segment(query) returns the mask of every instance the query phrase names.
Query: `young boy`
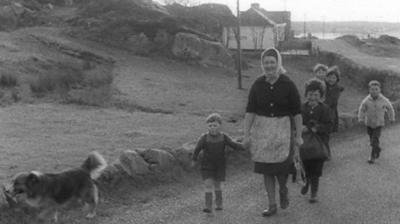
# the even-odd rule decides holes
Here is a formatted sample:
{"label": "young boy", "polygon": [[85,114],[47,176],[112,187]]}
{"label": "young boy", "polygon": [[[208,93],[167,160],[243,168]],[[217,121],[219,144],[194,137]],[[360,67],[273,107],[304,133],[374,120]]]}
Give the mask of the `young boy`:
{"label": "young boy", "polygon": [[358,118],[359,122],[364,122],[367,127],[367,132],[369,136],[372,149],[370,157],[367,162],[371,164],[380,156],[381,149],[379,145],[379,139],[381,134],[381,130],[385,123],[385,113],[387,113],[390,121],[395,121],[395,115],[393,107],[389,100],[381,94],[381,85],[378,81],[374,80],[369,82],[369,94],[362,102],[359,108],[358,114]]}
{"label": "young boy", "polygon": [[199,140],[194,151],[192,165],[194,166],[199,154],[202,150],[203,154],[201,160],[201,172],[205,187],[205,207],[202,212],[211,213],[212,209],[212,200],[213,196],[212,192],[214,189],[215,196],[216,210],[222,210],[222,197],[221,182],[225,180],[225,171],[226,167],[225,154],[226,146],[229,146],[234,149],[239,150],[243,150],[242,145],[233,141],[230,137],[220,131],[222,122],[222,118],[218,113],[213,113],[207,117],[206,122],[208,129],[208,133],[202,135]]}

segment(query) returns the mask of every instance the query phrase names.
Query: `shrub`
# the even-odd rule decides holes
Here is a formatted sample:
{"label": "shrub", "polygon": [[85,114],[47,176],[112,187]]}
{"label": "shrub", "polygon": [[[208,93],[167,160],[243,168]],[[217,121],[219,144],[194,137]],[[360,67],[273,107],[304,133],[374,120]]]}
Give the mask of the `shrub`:
{"label": "shrub", "polygon": [[99,69],[95,69],[84,72],[84,75],[83,82],[85,86],[96,87],[100,87],[112,84],[114,76],[113,78],[113,75],[111,69],[105,68],[97,68]]}
{"label": "shrub", "polygon": [[3,73],[2,75],[1,73],[0,80],[0,86],[3,87],[15,87],[17,84],[17,77],[15,75],[7,73]]}
{"label": "shrub", "polygon": [[62,69],[47,73],[41,74],[32,82],[30,84],[30,88],[33,93],[41,93],[50,92],[58,88],[63,89],[69,89],[73,86],[81,82],[83,78],[82,72],[76,69],[71,69],[66,70],[62,70]]}

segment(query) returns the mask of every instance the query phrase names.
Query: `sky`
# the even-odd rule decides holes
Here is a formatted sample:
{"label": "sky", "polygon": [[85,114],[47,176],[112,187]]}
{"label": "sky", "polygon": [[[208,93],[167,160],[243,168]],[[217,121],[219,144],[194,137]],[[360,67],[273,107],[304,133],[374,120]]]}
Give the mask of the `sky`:
{"label": "sky", "polygon": [[[272,11],[286,10],[291,11],[293,21],[356,21],[400,22],[400,0],[240,0],[240,10],[244,11],[248,9],[252,3],[259,3],[262,8]],[[193,2],[208,3],[219,3],[227,5],[231,8],[232,11],[236,12],[236,0],[192,0]],[[154,0],[159,2],[163,2],[163,0]]]}

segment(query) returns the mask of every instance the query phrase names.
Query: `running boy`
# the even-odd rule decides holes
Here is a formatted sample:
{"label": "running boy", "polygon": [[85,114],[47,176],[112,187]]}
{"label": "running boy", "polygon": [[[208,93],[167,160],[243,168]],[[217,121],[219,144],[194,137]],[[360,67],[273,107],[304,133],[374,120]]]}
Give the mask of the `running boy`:
{"label": "running boy", "polygon": [[206,122],[208,129],[208,133],[202,135],[197,143],[193,156],[193,165],[197,160],[199,154],[202,150],[203,154],[201,160],[201,172],[205,187],[205,207],[202,212],[211,213],[212,211],[212,204],[213,196],[212,192],[214,189],[216,206],[215,210],[222,210],[222,195],[221,182],[225,181],[225,168],[226,170],[225,151],[227,146],[237,150],[244,150],[242,145],[233,141],[230,137],[220,131],[222,122],[222,118],[218,113],[213,113],[207,117]]}
{"label": "running boy", "polygon": [[358,118],[359,122],[364,122],[367,127],[367,132],[369,136],[370,140],[370,144],[372,148],[370,157],[367,162],[371,164],[380,156],[381,149],[379,145],[379,139],[381,135],[381,130],[385,123],[385,113],[387,113],[390,121],[395,121],[395,115],[393,107],[389,100],[381,94],[381,85],[378,81],[374,80],[369,82],[369,94],[362,102],[359,108],[358,114]]}

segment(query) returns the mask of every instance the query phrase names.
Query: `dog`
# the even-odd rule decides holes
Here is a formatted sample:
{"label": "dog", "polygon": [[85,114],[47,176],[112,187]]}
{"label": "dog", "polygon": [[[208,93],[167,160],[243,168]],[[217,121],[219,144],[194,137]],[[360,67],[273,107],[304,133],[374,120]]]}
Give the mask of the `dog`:
{"label": "dog", "polygon": [[94,181],[100,176],[102,171],[106,168],[107,164],[104,158],[97,152],[92,152],[79,168],[72,169],[58,173],[42,173],[38,171],[34,171],[17,174],[13,180],[13,184],[11,193],[13,197],[18,198],[18,201],[23,201],[31,207],[37,208],[41,211],[38,216],[39,220],[49,219],[52,214],[55,222],[58,220],[58,211],[61,206],[65,205],[74,200],[77,200],[84,203],[86,207],[89,207],[89,212],[86,217],[91,218],[95,217],[97,204],[99,199],[98,194],[98,189]]}

